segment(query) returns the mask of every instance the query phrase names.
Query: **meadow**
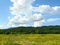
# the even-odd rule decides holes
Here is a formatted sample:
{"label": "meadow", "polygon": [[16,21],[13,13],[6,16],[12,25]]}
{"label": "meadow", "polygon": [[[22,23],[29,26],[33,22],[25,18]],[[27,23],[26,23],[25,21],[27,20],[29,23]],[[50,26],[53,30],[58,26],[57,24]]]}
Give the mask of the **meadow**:
{"label": "meadow", "polygon": [[0,34],[0,45],[60,45],[60,34],[7,34],[9,35],[5,34]]}

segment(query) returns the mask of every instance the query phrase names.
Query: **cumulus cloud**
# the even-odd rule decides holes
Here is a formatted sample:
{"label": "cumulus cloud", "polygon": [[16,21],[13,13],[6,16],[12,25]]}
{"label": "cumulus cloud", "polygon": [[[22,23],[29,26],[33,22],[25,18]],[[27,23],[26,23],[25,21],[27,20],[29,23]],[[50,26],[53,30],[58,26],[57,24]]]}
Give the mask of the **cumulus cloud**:
{"label": "cumulus cloud", "polygon": [[[40,21],[44,20],[42,14],[41,13],[37,14],[39,13],[34,13],[33,15],[32,11],[33,13],[33,8],[32,3],[36,0],[11,0],[11,2],[13,2],[12,6],[10,8],[11,14],[15,16],[11,18],[9,17],[8,16],[9,20],[9,23],[8,24],[13,27],[16,26],[29,26],[29,23],[33,23],[33,26],[37,26],[35,27],[40,26],[41,26],[42,22]],[[38,22],[39,24],[40,25],[36,25],[35,22]]]}
{"label": "cumulus cloud", "polygon": [[12,0],[13,4],[10,8],[11,11],[12,9],[11,13],[15,15],[23,15],[21,14],[28,15],[26,14],[31,15],[32,11],[31,13],[32,8],[31,10],[32,6],[31,3],[35,0]]}
{"label": "cumulus cloud", "polygon": [[[45,5],[41,5],[37,7],[32,6],[32,3],[36,0],[9,0],[12,2],[12,6],[10,6],[10,13],[13,15],[8,17],[9,21],[7,25],[2,25],[1,24],[0,29],[12,27],[25,26],[23,27],[31,26],[38,27],[43,25],[43,23],[48,22],[53,22],[59,20],[60,20],[60,18],[50,18],[46,20],[45,18],[44,20],[44,15],[48,14],[49,15],[56,14],[60,13],[60,6],[55,6]],[[32,23],[34,24],[31,24]]]}
{"label": "cumulus cloud", "polygon": [[6,26],[8,25],[2,24],[0,25],[0,29],[6,29],[7,27]]}
{"label": "cumulus cloud", "polygon": [[50,15],[55,14],[56,14],[60,12],[60,6],[56,6],[52,7],[49,5],[40,5],[40,6],[35,8],[34,6],[33,11],[35,12],[39,12],[43,14],[52,14]]}
{"label": "cumulus cloud", "polygon": [[47,19],[47,23],[48,22],[60,21],[60,18],[51,18]]}
{"label": "cumulus cloud", "polygon": [[0,29],[3,29],[4,26],[2,25],[0,25]]}
{"label": "cumulus cloud", "polygon": [[[44,15],[48,14],[52,14],[50,15],[55,14],[60,12],[60,6],[56,6],[52,7],[49,5],[41,5],[37,7],[33,7],[32,4],[35,0],[11,0],[12,4],[13,3],[11,7],[10,8],[11,14],[14,16],[12,18],[8,17],[9,19],[9,23],[7,24],[11,26],[10,27],[23,26],[29,26],[30,23],[33,23],[32,26],[37,27],[42,26],[42,24],[46,22],[42,14],[46,14]],[[53,21],[54,19],[49,19],[48,18],[47,22]],[[55,19],[55,20],[59,20],[57,19]]]}
{"label": "cumulus cloud", "polygon": [[38,21],[35,21],[34,23],[34,27],[38,27],[42,26],[45,21],[46,20],[42,20]]}
{"label": "cumulus cloud", "polygon": [[[53,22],[54,21],[60,20],[60,18],[50,18],[46,20],[46,19],[44,19],[44,15],[48,14],[49,15],[57,14],[60,13],[60,6],[41,5],[37,7],[32,6],[32,4],[35,0],[10,0],[12,2],[12,6],[10,6],[10,12],[12,15],[8,17],[9,21],[7,25],[2,25],[0,26],[1,29],[5,27],[6,28],[6,27],[9,28],[9,27],[18,27],[18,26],[24,26],[25,28],[26,26],[34,26],[34,27],[39,27],[39,26],[42,26],[44,22],[45,23],[45,22]],[[32,25],[31,23],[33,23]],[[30,25],[31,24],[31,25]]]}

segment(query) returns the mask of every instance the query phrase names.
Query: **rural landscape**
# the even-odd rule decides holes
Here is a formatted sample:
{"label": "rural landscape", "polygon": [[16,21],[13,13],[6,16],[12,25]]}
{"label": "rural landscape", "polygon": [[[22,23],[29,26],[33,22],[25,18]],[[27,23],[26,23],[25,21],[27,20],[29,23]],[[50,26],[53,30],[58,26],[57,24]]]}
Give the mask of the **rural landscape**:
{"label": "rural landscape", "polygon": [[60,45],[60,0],[0,0],[0,45]]}
{"label": "rural landscape", "polygon": [[60,26],[43,26],[41,27],[19,27],[6,29],[0,29],[0,45],[60,45]]}

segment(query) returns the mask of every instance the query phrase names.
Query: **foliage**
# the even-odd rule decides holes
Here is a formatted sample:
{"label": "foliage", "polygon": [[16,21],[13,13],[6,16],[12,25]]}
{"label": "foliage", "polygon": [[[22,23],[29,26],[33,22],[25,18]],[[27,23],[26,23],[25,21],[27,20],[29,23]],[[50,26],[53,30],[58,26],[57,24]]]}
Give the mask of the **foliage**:
{"label": "foliage", "polygon": [[44,26],[40,27],[19,27],[6,29],[2,29],[0,30],[0,34],[60,34],[60,26]]}

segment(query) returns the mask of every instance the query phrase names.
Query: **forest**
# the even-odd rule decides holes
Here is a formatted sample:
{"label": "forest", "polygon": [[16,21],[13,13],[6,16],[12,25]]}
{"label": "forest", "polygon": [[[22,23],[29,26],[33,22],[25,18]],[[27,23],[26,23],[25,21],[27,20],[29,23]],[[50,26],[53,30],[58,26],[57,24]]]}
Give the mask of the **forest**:
{"label": "forest", "polygon": [[60,34],[60,26],[58,25],[54,26],[48,26],[36,27],[18,27],[6,29],[0,29],[0,34]]}

